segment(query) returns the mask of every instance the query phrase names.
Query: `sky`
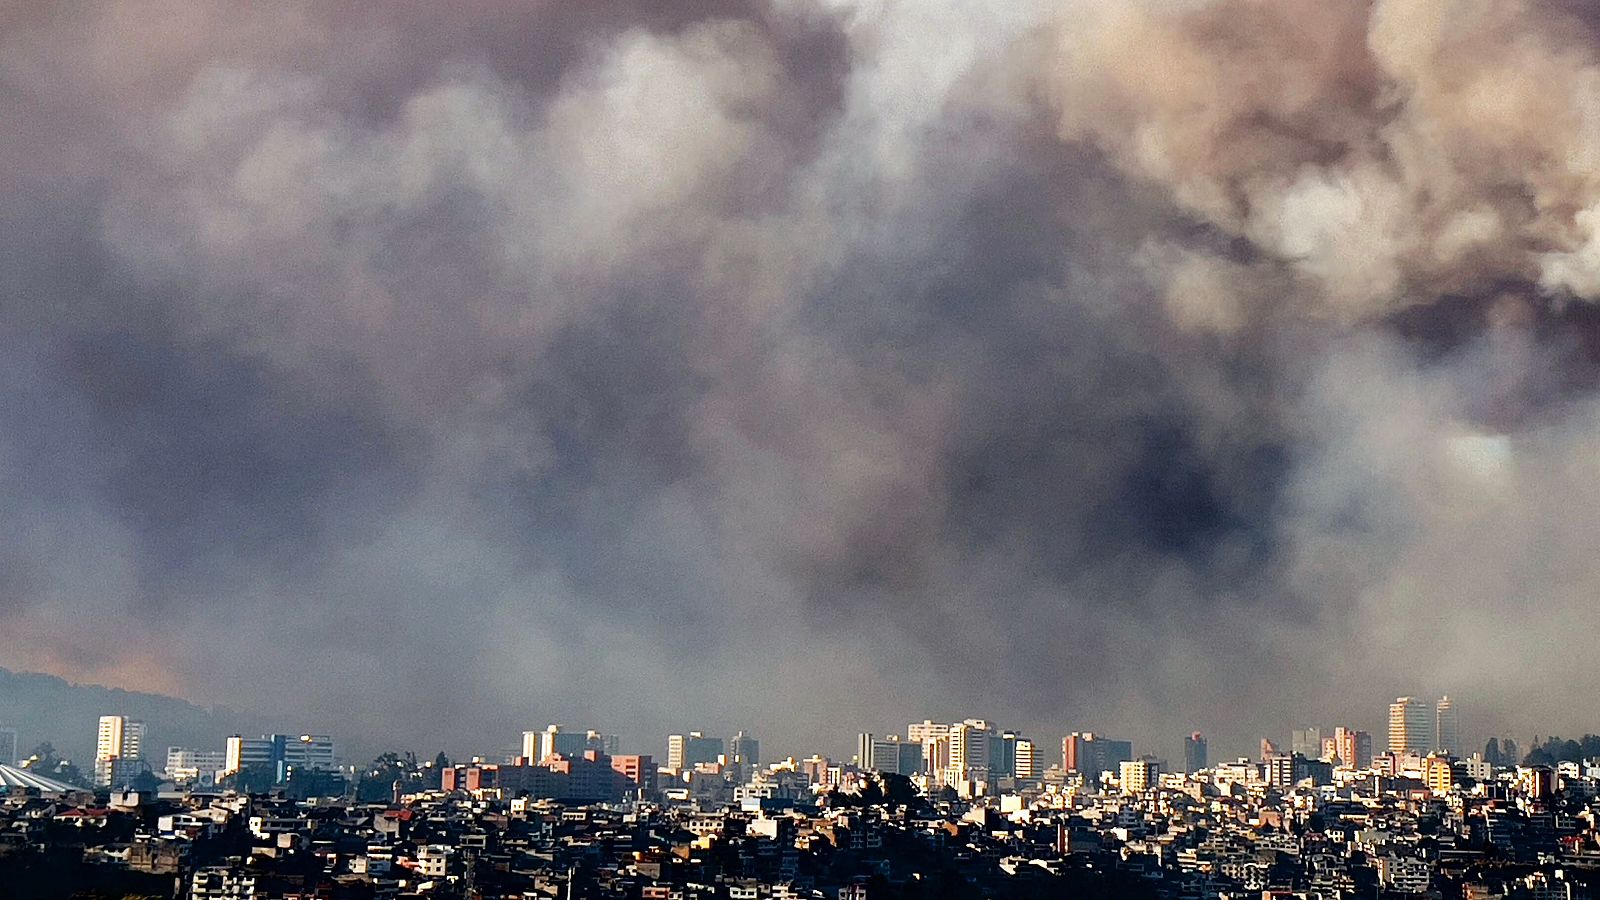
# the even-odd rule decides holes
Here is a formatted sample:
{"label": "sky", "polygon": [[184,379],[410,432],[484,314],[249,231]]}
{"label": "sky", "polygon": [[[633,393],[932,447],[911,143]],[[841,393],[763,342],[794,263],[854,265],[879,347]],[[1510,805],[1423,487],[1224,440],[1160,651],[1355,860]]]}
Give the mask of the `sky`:
{"label": "sky", "polygon": [[1454,696],[1467,739],[1598,730],[1585,701],[1600,685],[1591,657],[1600,580],[1600,15],[1576,0],[1011,0],[637,0],[222,4],[185,0],[0,1],[0,665],[252,710],[367,745],[495,751],[551,721],[621,733],[625,747],[661,753],[671,731],[755,732],[773,754],[848,753],[856,731],[900,731],[909,720],[984,717],[1050,741],[1073,730],[1109,731],[1172,758],[1197,728],[1221,757],[1305,725],[1381,727],[1394,695]]}

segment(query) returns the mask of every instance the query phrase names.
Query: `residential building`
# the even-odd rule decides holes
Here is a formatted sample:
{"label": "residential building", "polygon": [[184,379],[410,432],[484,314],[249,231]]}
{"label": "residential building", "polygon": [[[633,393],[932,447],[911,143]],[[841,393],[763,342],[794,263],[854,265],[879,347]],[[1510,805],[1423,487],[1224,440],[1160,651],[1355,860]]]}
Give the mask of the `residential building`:
{"label": "residential building", "polygon": [[107,715],[100,718],[98,724],[95,763],[95,783],[98,788],[123,785],[144,770],[142,749],[145,733],[145,724],[122,715]]}
{"label": "residential building", "polygon": [[1136,760],[1121,760],[1118,765],[1119,783],[1123,792],[1131,794],[1141,793],[1156,786],[1160,779],[1160,764],[1152,757],[1143,757]]}
{"label": "residential building", "polygon": [[1016,741],[1015,748],[1014,777],[1020,781],[1037,780],[1043,773],[1043,762],[1041,749],[1035,741],[1025,738],[1021,738]]}
{"label": "residential building", "polygon": [[1373,757],[1373,745],[1370,733],[1360,730],[1341,726],[1335,729],[1334,737],[1337,760],[1346,767],[1357,769],[1364,769],[1371,766]]}

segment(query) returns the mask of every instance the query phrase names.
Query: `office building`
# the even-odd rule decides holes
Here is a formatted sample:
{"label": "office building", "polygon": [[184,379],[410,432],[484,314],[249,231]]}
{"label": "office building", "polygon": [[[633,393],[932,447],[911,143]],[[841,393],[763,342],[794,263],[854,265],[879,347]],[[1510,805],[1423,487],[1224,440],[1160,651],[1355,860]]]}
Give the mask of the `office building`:
{"label": "office building", "polygon": [[667,765],[671,769],[682,771],[703,763],[716,763],[723,754],[723,741],[719,738],[706,737],[702,732],[692,731],[685,734],[669,735]]}
{"label": "office building", "polygon": [[992,778],[1009,778],[1016,777],[1017,744],[1025,738],[1012,730],[997,734],[991,733],[989,743],[989,772]]}
{"label": "office building", "polygon": [[1291,744],[1290,753],[1299,754],[1309,759],[1315,759],[1320,756],[1322,748],[1322,733],[1320,728],[1314,727],[1300,728],[1291,731]]}
{"label": "office building", "polygon": [[543,731],[523,732],[523,755],[531,762],[540,762],[558,754],[565,757],[581,756],[589,748],[605,751],[604,738],[596,732],[566,730],[564,726],[552,723]]}
{"label": "office building", "polygon": [[740,731],[731,738],[728,744],[729,764],[741,767],[741,770],[748,771],[752,770],[760,765],[760,745],[757,739]]}
{"label": "office building", "polygon": [[222,777],[250,768],[270,771],[275,781],[282,782],[294,771],[330,771],[337,768],[334,744],[330,736],[323,735],[293,735],[273,734],[250,739],[239,735],[228,736],[225,745]]}
{"label": "office building", "polygon": [[1401,697],[1389,706],[1389,737],[1387,749],[1391,753],[1403,755],[1407,754],[1424,755],[1435,748],[1435,723],[1436,711],[1433,705],[1412,697]]}
{"label": "office building", "polygon": [[144,770],[142,748],[145,732],[144,723],[119,715],[109,715],[100,717],[98,724],[95,763],[95,783],[97,787],[123,786]]}
{"label": "office building", "polygon": [[936,739],[949,736],[951,727],[948,723],[936,722],[929,720],[924,720],[923,722],[910,724],[907,729],[907,738],[911,741],[925,744]]}
{"label": "office building", "polygon": [[1109,739],[1091,732],[1074,732],[1063,739],[1063,769],[1068,772],[1078,772],[1096,777],[1103,772],[1117,770],[1120,762],[1133,760],[1131,742]]}
{"label": "office building", "polygon": [[1434,749],[1452,757],[1459,757],[1461,753],[1461,746],[1457,711],[1450,697],[1444,696],[1437,701],[1435,709],[1435,744]]}
{"label": "office building", "polygon": [[861,768],[880,772],[910,776],[920,774],[923,770],[923,744],[901,739],[898,735],[876,736],[870,733],[862,733],[858,739],[858,764]]}
{"label": "office building", "polygon": [[1201,732],[1195,731],[1185,738],[1185,772],[1191,774],[1206,768],[1208,764],[1208,755],[1207,742]]}

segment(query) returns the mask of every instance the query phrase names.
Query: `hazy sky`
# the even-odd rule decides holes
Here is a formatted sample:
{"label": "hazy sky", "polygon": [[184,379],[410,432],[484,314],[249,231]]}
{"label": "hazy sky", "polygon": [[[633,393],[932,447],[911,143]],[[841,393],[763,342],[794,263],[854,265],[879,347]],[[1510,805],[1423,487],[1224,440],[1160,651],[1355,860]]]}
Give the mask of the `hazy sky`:
{"label": "hazy sky", "polygon": [[1600,107],[1600,16],[1574,0],[1010,0],[623,0],[232,4],[179,0],[0,1],[0,665],[248,708],[373,744],[491,751],[550,721],[614,731],[645,752],[679,728],[756,731],[768,752],[848,752],[853,732],[980,715],[1053,741],[1067,730],[1109,730],[1169,756],[1198,728],[1221,756],[1308,723],[1373,728],[1394,694],[1455,695],[1467,737],[1594,730],[1592,649],[1600,603]]}

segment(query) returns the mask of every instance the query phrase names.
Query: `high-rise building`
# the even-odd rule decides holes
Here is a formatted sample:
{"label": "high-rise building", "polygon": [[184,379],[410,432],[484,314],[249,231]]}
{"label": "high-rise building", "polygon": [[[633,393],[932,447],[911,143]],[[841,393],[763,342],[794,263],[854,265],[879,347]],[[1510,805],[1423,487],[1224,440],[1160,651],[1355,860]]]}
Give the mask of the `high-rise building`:
{"label": "high-rise building", "polygon": [[19,761],[19,755],[20,751],[18,731],[16,729],[0,727],[0,765],[13,766]]}
{"label": "high-rise building", "polygon": [[1461,756],[1461,751],[1457,710],[1449,696],[1443,696],[1437,702],[1435,708],[1435,733],[1434,749],[1455,757]]}
{"label": "high-rise building", "polygon": [[1079,772],[1087,775],[1098,776],[1101,772],[1116,770],[1121,762],[1133,759],[1131,742],[1107,739],[1092,732],[1074,732],[1063,739],[1063,770],[1070,772]]}
{"label": "high-rise building", "polygon": [[1425,755],[1435,747],[1435,708],[1424,701],[1410,697],[1400,697],[1390,705],[1389,714],[1388,751],[1392,753]]}
{"label": "high-rise building", "polygon": [[995,778],[1007,778],[1016,777],[1017,746],[1019,741],[1026,740],[1015,731],[1007,731],[999,734],[991,733],[989,743],[989,774]]}
{"label": "high-rise building", "polygon": [[1316,727],[1299,728],[1291,731],[1291,745],[1290,752],[1311,759],[1319,758],[1322,747],[1322,733],[1320,728]]}
{"label": "high-rise building", "polygon": [[669,735],[667,764],[669,768],[681,771],[702,763],[715,763],[723,753],[723,741],[719,738],[711,738],[698,731],[692,731],[685,734]]}
{"label": "high-rise building", "polygon": [[1207,741],[1201,732],[1196,731],[1185,738],[1185,773],[1192,773],[1205,769],[1208,764],[1208,754]]}
{"label": "high-rise building", "polygon": [[1025,738],[1019,738],[1015,744],[1014,777],[1020,780],[1031,780],[1039,778],[1042,773],[1040,748],[1033,740]]}
{"label": "high-rise building", "polygon": [[1346,767],[1357,769],[1366,769],[1372,765],[1373,751],[1371,733],[1342,726],[1335,729],[1334,737],[1337,760]]}
{"label": "high-rise building", "polygon": [[991,739],[994,735],[994,727],[986,721],[977,719],[967,719],[960,723],[951,724],[949,733],[950,747],[949,773],[946,779],[948,783],[985,779],[990,775],[991,755]]}
{"label": "high-rise building", "polygon": [[858,739],[858,764],[861,768],[880,772],[910,776],[920,774],[924,768],[922,744],[902,739],[898,735],[876,736],[870,733],[862,733]]}
{"label": "high-rise building", "polygon": [[739,731],[730,740],[728,746],[729,760],[731,764],[752,770],[760,765],[760,755],[759,742],[756,738],[746,735],[744,731]]}
{"label": "high-rise building", "polygon": [[605,752],[604,739],[598,732],[566,730],[563,725],[552,724],[542,731],[530,733],[537,738],[530,743],[529,732],[524,732],[523,738],[524,750],[533,749],[535,754],[523,754],[536,764],[557,754],[568,758],[581,756],[587,749],[596,749]]}
{"label": "high-rise building", "polygon": [[142,748],[145,731],[144,723],[119,715],[109,715],[100,717],[98,725],[95,764],[95,782],[97,787],[121,786],[144,769]]}

